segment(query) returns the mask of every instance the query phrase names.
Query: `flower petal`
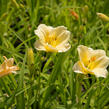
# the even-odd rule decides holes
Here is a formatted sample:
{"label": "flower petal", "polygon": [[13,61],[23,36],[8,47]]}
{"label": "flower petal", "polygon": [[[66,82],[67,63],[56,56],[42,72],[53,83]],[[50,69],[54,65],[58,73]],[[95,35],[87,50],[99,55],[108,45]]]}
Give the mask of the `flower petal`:
{"label": "flower petal", "polygon": [[67,43],[70,38],[70,32],[68,31],[64,31],[58,36],[57,41],[58,44],[62,44],[63,42],[63,44]]}
{"label": "flower petal", "polygon": [[74,64],[73,68],[74,72],[79,73],[84,73],[82,67],[80,65],[80,61],[78,61],[78,62]]}
{"label": "flower petal", "polygon": [[54,37],[56,39],[57,45],[63,42],[68,42],[68,41],[70,37],[70,33],[71,32],[67,31],[67,28],[63,26],[58,26],[60,27],[57,27],[53,29],[52,30],[50,33],[49,37]]}
{"label": "flower petal", "polygon": [[106,56],[106,54],[104,50],[93,50],[89,51],[90,53],[89,55],[90,57],[91,58],[95,57],[97,59],[102,56]]}
{"label": "flower petal", "polygon": [[66,44],[61,44],[56,47],[59,53],[60,52],[64,52],[68,51],[71,47],[72,46],[68,43]]}
{"label": "flower petal", "polygon": [[9,68],[10,70],[10,72],[15,73],[17,73],[14,71],[19,70],[19,67],[17,66],[13,66]]}
{"label": "flower petal", "polygon": [[58,50],[54,47],[48,44],[46,44],[45,47],[46,51],[49,52],[58,52]]}
{"label": "flower petal", "polygon": [[46,50],[43,43],[42,44],[41,40],[36,40],[35,45],[34,43],[34,47],[38,50],[42,50],[46,51]]}
{"label": "flower petal", "polygon": [[109,64],[109,58],[107,56],[103,56],[101,57],[100,57],[93,62],[92,63],[90,66],[91,69],[98,68],[106,68]]}
{"label": "flower petal", "polygon": [[78,61],[78,62],[74,64],[73,68],[74,72],[78,73],[82,73],[85,74],[89,73],[89,71],[84,65],[82,62]]}
{"label": "flower petal", "polygon": [[78,61],[79,62],[75,63],[73,68],[74,72],[78,73],[89,74],[94,74],[91,70],[87,69],[82,62]]}
{"label": "flower petal", "polygon": [[105,69],[101,68],[94,68],[96,69],[92,70],[96,76],[97,77],[102,77],[106,78],[106,77],[108,73],[109,72]]}
{"label": "flower petal", "polygon": [[0,73],[0,77],[10,74],[6,72],[7,73]]}
{"label": "flower petal", "polygon": [[51,37],[54,36],[58,37],[62,32],[67,31],[67,28],[63,26],[59,26],[53,29],[51,30],[53,31],[51,31],[49,36]]}
{"label": "flower petal", "polygon": [[8,61],[6,62],[8,67],[9,67],[13,66],[14,62],[14,60],[15,59],[11,58],[5,61]]}
{"label": "flower petal", "polygon": [[92,50],[92,49],[82,45],[78,46],[77,50],[78,50],[80,61],[81,61],[85,64],[83,65],[87,65],[89,60],[89,55],[90,55],[89,51]]}
{"label": "flower petal", "polygon": [[34,31],[35,33],[39,38],[40,39],[44,40],[44,37],[49,35],[50,32],[53,28],[51,26],[47,26],[44,24],[40,24],[37,29],[37,30]]}

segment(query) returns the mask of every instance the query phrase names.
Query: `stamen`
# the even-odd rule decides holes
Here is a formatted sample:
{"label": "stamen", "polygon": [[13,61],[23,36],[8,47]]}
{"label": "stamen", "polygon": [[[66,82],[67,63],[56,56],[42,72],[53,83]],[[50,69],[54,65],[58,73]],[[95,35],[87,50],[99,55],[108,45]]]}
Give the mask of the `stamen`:
{"label": "stamen", "polygon": [[91,57],[91,61],[95,61],[96,59],[95,55],[94,57]]}
{"label": "stamen", "polygon": [[48,45],[49,44],[54,47],[56,47],[57,43],[57,39],[56,36],[47,36],[45,37],[45,41]]}
{"label": "stamen", "polygon": [[92,59],[89,60],[89,63],[87,67],[88,69],[92,69],[91,68],[92,63],[96,60],[96,57],[94,56],[90,58]]}

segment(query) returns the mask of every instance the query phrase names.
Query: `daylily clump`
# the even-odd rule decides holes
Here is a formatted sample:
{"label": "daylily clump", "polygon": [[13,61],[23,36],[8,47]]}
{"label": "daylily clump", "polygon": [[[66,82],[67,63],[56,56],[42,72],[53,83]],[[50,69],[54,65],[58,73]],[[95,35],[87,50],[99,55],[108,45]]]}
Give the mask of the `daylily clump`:
{"label": "daylily clump", "polygon": [[73,68],[74,72],[79,73],[88,74],[92,74],[96,76],[97,77],[106,77],[106,76],[108,72],[106,69],[109,64],[109,57],[107,57],[105,51],[103,50],[94,50],[91,48],[85,47],[87,46],[80,45],[77,50],[78,50],[80,60],[76,63],[75,64]]}
{"label": "daylily clump", "polygon": [[37,50],[41,50],[49,52],[65,52],[70,49],[71,46],[70,45],[68,41],[69,41],[70,37],[70,33],[67,29],[67,28],[63,26],[59,26],[55,28],[51,27],[52,26],[47,26],[44,24],[40,24],[37,29],[36,31],[35,29],[35,33],[39,38],[40,39],[35,42],[35,47]]}
{"label": "daylily clump", "polygon": [[5,61],[0,65],[0,77],[7,75],[11,73],[17,73],[14,71],[19,70],[18,66],[13,66],[14,62],[14,59],[12,58],[8,59],[4,56]]}

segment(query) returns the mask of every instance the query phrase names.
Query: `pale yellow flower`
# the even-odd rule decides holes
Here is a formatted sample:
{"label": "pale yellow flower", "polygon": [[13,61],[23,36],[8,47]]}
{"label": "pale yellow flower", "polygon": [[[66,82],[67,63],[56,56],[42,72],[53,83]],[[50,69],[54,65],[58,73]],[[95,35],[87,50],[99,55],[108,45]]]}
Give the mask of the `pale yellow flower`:
{"label": "pale yellow flower", "polygon": [[107,57],[104,50],[94,50],[91,48],[86,47],[86,46],[81,45],[79,46],[78,47],[78,51],[80,60],[76,63],[75,64],[73,68],[74,72],[79,73],[88,74],[92,74],[96,76],[97,77],[106,77],[106,76],[108,72],[106,69],[109,64],[109,57]]}
{"label": "pale yellow flower", "polygon": [[36,31],[35,29],[35,33],[39,38],[35,43],[35,47],[37,50],[41,50],[49,52],[65,52],[70,49],[70,44],[68,42],[70,38],[70,33],[67,29],[67,28],[63,26],[59,26],[55,28],[51,27],[52,26],[47,26],[44,24],[40,24],[37,29]]}
{"label": "pale yellow flower", "polygon": [[14,59],[12,58],[8,59],[4,56],[5,61],[0,65],[0,77],[7,75],[11,73],[17,73],[15,71],[20,69],[16,66],[13,66],[14,62]]}
{"label": "pale yellow flower", "polygon": [[97,13],[97,15],[100,19],[104,21],[108,21],[109,23],[109,17],[106,15],[102,13]]}

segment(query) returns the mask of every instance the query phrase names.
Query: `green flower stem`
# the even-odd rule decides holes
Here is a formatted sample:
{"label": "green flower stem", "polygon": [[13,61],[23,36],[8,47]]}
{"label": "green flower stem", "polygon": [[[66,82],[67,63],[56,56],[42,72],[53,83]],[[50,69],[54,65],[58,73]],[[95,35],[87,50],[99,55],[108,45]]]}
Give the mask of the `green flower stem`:
{"label": "green flower stem", "polygon": [[81,109],[81,92],[82,88],[81,83],[81,75],[77,74],[76,81],[76,101],[78,105],[78,109]]}
{"label": "green flower stem", "polygon": [[53,60],[57,53],[53,53],[50,57],[45,64],[43,69],[42,72],[43,74],[47,68],[52,60]]}

